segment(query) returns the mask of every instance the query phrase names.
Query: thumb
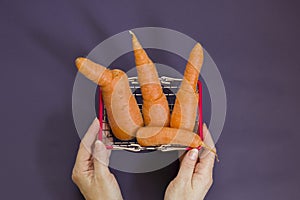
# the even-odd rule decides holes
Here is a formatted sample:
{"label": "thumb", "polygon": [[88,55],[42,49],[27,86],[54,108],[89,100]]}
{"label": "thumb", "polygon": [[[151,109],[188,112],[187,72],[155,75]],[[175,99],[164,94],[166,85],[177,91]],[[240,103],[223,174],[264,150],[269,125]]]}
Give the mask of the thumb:
{"label": "thumb", "polygon": [[107,174],[109,171],[108,167],[109,161],[109,159],[111,151],[106,149],[106,146],[99,140],[98,139],[95,143],[94,152],[93,151],[94,162],[94,166],[95,174],[101,176]]}
{"label": "thumb", "polygon": [[198,159],[198,150],[196,149],[192,149],[186,154],[181,163],[181,164],[177,177],[180,179],[187,180],[191,180],[194,171],[195,165]]}

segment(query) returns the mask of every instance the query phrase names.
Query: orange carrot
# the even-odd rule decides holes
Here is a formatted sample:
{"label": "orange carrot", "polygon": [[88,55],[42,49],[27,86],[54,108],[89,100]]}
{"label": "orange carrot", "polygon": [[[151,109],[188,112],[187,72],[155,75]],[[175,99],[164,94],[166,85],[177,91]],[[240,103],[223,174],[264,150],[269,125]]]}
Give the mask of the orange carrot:
{"label": "orange carrot", "polygon": [[138,143],[143,146],[156,146],[168,144],[176,144],[180,145],[193,147],[197,147],[201,146],[203,142],[202,141],[198,135],[190,131],[179,129],[172,128],[168,127],[143,127],[139,129],[138,130],[136,135]]}
{"label": "orange carrot", "polygon": [[168,127],[141,127],[137,132],[136,136],[137,138],[138,143],[142,146],[156,146],[172,144],[185,146],[193,148],[203,147],[216,154],[216,151],[207,145],[201,140],[200,136],[196,134],[193,132],[181,129],[172,128]]}
{"label": "orange carrot", "polygon": [[208,150],[216,155],[217,162],[218,160],[219,162],[216,150],[212,148],[203,142],[198,134],[196,134],[193,132],[181,129],[172,128],[168,127],[142,127],[140,128],[139,128],[136,134],[137,139],[138,143],[142,146],[154,146],[167,145],[171,144],[172,145],[180,145],[193,148],[197,148],[202,147]]}
{"label": "orange carrot", "polygon": [[135,137],[136,132],[139,128],[143,126],[143,120],[138,106],[135,98],[132,94],[130,89],[127,75],[123,71],[116,69],[110,70],[100,65],[95,63],[88,59],[80,57],[76,59],[76,65],[79,71],[88,78],[100,86],[102,90],[103,98],[107,113],[109,123],[112,131],[117,138],[123,140],[129,140]]}
{"label": "orange carrot", "polygon": [[144,120],[145,125],[150,126],[169,126],[170,118],[170,112],[167,99],[163,92],[155,65],[148,56],[137,39],[134,33],[130,32],[132,36],[132,42],[134,53],[136,66],[138,75],[138,79],[141,89],[143,100],[143,107],[142,109]]}
{"label": "orange carrot", "polygon": [[196,91],[196,87],[198,79],[203,62],[203,50],[200,44],[198,42],[192,50],[189,57],[188,63],[187,63],[182,83],[176,95],[175,105],[174,106],[171,117],[170,126],[173,128],[178,128],[193,131],[195,124],[198,102],[198,92]]}

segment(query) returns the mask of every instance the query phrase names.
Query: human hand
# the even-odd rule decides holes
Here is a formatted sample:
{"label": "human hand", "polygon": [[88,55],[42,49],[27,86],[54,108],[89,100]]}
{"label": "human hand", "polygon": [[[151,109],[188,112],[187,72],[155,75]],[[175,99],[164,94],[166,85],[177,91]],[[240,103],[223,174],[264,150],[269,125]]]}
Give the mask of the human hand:
{"label": "human hand", "polygon": [[[208,150],[204,150],[201,154],[198,162],[199,154],[198,149],[192,149],[186,154],[181,162],[181,165],[178,174],[175,179],[171,182],[167,188],[165,195],[165,200],[174,200],[181,199],[198,200],[203,199],[209,190],[212,185],[213,181],[213,169],[215,158],[215,154],[214,154]],[[204,142],[213,148],[214,144],[209,131],[204,123],[203,129],[205,141]]]}
{"label": "human hand", "polygon": [[123,199],[121,193],[119,186],[113,174],[109,170],[108,166],[111,150],[107,150],[105,145],[100,141],[96,140],[98,132],[100,127],[98,119],[95,119],[89,128],[87,132],[81,142],[72,174],[72,178],[73,182],[77,185],[81,192],[84,196],[86,200],[96,200],[100,199],[111,200],[116,200]]}

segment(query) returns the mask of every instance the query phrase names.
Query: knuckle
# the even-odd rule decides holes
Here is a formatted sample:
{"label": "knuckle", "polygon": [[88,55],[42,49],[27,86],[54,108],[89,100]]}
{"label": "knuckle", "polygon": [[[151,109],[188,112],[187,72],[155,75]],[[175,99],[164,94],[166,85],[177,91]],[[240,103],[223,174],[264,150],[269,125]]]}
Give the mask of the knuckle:
{"label": "knuckle", "polygon": [[178,188],[184,188],[185,185],[187,181],[182,180],[182,178],[180,178],[177,176],[172,182],[172,184]]}
{"label": "knuckle", "polygon": [[109,173],[110,174],[104,173],[96,173],[95,176],[95,180],[98,184],[103,185],[101,184],[113,185],[113,182],[114,178],[113,174]]}
{"label": "knuckle", "polygon": [[213,178],[211,178],[208,184],[209,186],[209,187],[213,185]]}
{"label": "knuckle", "polygon": [[73,182],[76,183],[77,181],[77,176],[74,174],[73,173],[71,177]]}
{"label": "knuckle", "polygon": [[85,146],[82,140],[79,145],[79,149],[85,149]]}
{"label": "knuckle", "polygon": [[100,181],[101,181],[105,178],[102,177],[104,177],[103,173],[100,173],[98,172],[94,174],[95,176],[95,180]]}
{"label": "knuckle", "polygon": [[76,183],[79,181],[81,176],[80,175],[76,169],[73,169],[71,177],[73,182]]}
{"label": "knuckle", "polygon": [[182,186],[186,186],[187,185],[191,182],[192,178],[189,174],[180,174],[179,176],[178,174],[177,183]]}
{"label": "knuckle", "polygon": [[112,177],[110,177],[111,175],[111,174],[108,169],[100,169],[102,170],[95,173],[95,177],[98,181],[107,180],[109,180],[107,179]]}
{"label": "knuckle", "polygon": [[208,188],[212,186],[213,182],[213,178],[210,176],[203,176],[199,177],[199,181],[205,186],[208,187]]}
{"label": "knuckle", "polygon": [[187,162],[182,162],[182,167],[189,168],[190,169],[195,167],[195,163],[193,162],[185,161]]}

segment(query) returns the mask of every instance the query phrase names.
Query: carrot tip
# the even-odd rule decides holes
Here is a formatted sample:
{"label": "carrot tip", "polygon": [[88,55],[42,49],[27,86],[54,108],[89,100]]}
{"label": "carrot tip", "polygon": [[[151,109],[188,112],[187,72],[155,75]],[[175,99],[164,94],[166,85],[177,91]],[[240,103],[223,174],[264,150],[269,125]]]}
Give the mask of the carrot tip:
{"label": "carrot tip", "polygon": [[[136,35],[131,31],[128,32],[131,34],[132,38],[132,43],[133,49],[134,51],[139,50],[145,51],[144,50],[142,46],[138,40]],[[146,54],[145,52],[142,54]],[[145,56],[148,57],[147,55]]]}
{"label": "carrot tip", "polygon": [[197,44],[193,47],[192,52],[195,52],[193,53],[197,52],[199,55],[199,53],[203,53],[203,49],[200,43],[195,43]]}
{"label": "carrot tip", "polygon": [[215,155],[215,158],[217,162],[219,162],[218,155],[215,149],[214,149],[210,147],[204,143],[203,142],[202,147],[208,150]]}
{"label": "carrot tip", "polygon": [[202,47],[200,43],[196,43],[195,47],[199,47],[197,48]]}
{"label": "carrot tip", "polygon": [[76,65],[78,69],[82,66],[82,64],[85,60],[87,58],[79,57],[77,59],[76,57],[75,64]]}
{"label": "carrot tip", "polygon": [[132,36],[135,35],[130,29],[129,32]]}

